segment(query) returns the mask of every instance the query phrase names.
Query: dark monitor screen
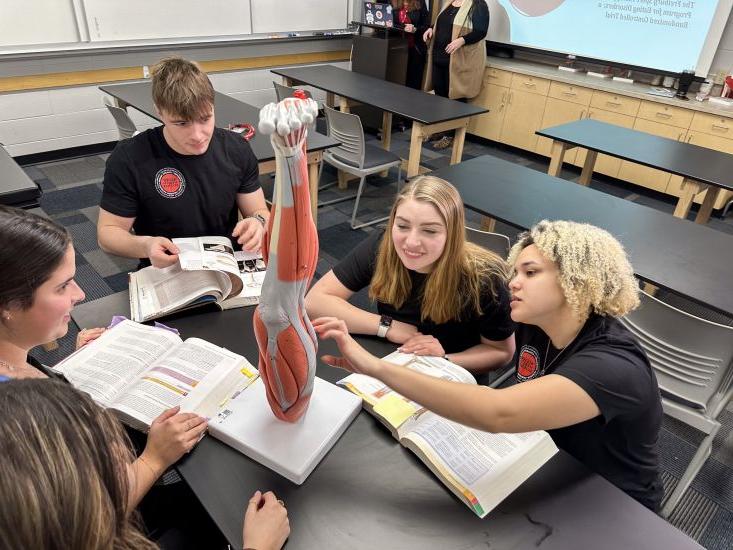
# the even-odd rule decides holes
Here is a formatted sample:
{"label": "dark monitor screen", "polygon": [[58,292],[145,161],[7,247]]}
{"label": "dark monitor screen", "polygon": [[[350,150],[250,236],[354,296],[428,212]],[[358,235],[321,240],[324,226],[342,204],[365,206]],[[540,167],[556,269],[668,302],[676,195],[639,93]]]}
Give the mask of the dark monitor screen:
{"label": "dark monitor screen", "polygon": [[385,26],[390,28],[394,26],[393,9],[391,4],[387,3],[364,2],[364,22],[371,25]]}

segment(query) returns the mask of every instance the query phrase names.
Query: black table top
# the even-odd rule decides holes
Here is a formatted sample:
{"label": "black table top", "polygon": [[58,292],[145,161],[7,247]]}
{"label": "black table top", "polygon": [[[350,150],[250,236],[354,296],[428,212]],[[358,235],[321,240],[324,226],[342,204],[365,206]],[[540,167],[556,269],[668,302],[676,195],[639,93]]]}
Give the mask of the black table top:
{"label": "black table top", "polygon": [[[443,550],[449,548],[540,548],[548,550],[700,548],[695,542],[600,477],[593,474],[566,453],[560,452],[483,520],[458,501],[412,453],[399,445],[384,427],[367,413],[362,411],[302,486],[298,486],[207,435],[178,466],[180,473],[233,547],[241,549],[243,509],[254,490],[273,490],[288,508],[292,532],[286,549],[348,549],[398,548],[402,550]],[[258,352],[252,330],[252,307],[226,311],[191,310],[184,316],[163,321],[180,330],[183,337],[198,336],[241,354],[255,364]],[[125,313],[126,291],[77,307],[71,314],[84,327],[105,325],[114,313]],[[387,355],[394,347],[382,340],[362,337],[361,342],[376,355]],[[347,373],[319,363],[316,375],[333,383]],[[321,343],[319,355],[336,351],[332,343]]]}
{"label": "black table top", "polygon": [[[260,109],[219,92],[215,92],[215,118],[217,126],[225,128],[231,124],[250,123],[257,127]],[[152,85],[150,81],[99,86],[102,91],[121,100],[153,118],[160,120],[153,103],[151,93]],[[256,157],[259,162],[274,160],[274,151],[271,145],[269,136],[261,134],[257,130],[255,135],[249,142]],[[313,152],[340,145],[338,141],[317,132],[310,132],[307,141],[307,152]]]}
{"label": "black table top", "polygon": [[437,171],[433,174],[457,186],[466,207],[516,227],[526,229],[543,219],[557,220],[561,219],[589,223],[607,230],[621,241],[628,253],[637,276],[660,287],[671,290],[705,306],[733,316],[733,293],[729,290],[733,269],[733,236],[617,197],[490,156],[481,156]]}
{"label": "black table top", "polygon": [[584,119],[536,131],[538,135],[614,156],[632,162],[658,169],[725,189],[733,190],[733,155],[699,146],[653,135],[643,132],[589,119]]}
{"label": "black table top", "polygon": [[37,206],[41,191],[37,184],[26,174],[3,147],[0,144],[0,204],[19,207],[30,207]]}
{"label": "black table top", "polygon": [[485,108],[445,98],[380,79],[329,65],[311,65],[295,68],[273,69],[271,72],[291,79],[296,82],[306,84],[398,115],[425,124],[433,124],[476,115],[488,112]]}

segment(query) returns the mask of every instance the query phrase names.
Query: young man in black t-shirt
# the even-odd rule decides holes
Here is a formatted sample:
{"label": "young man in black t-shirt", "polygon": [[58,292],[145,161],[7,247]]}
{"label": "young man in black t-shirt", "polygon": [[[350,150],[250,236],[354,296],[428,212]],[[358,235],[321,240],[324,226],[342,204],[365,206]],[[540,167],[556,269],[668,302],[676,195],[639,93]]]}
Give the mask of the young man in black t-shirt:
{"label": "young man in black t-shirt", "polygon": [[541,429],[548,430],[556,444],[648,508],[657,511],[663,495],[657,448],[662,416],[661,401],[657,381],[645,353],[625,327],[617,319],[638,305],[638,284],[621,245],[609,233],[587,224],[543,221],[519,238],[508,259],[516,271],[509,285],[511,296],[511,318],[520,324],[516,334],[516,361],[518,384],[503,390],[445,381],[378,360],[349,337],[345,321],[332,318],[316,319],[313,324],[318,335],[335,339],[344,357],[323,359],[330,364],[375,377],[399,393],[443,417],[484,431],[517,433]]}
{"label": "young man in black t-shirt", "polygon": [[[258,163],[249,145],[240,135],[215,127],[214,110],[214,90],[207,76],[195,64],[180,58],[168,58],[153,68],[153,99],[163,124],[119,143],[107,161],[98,225],[98,241],[104,251],[117,255],[148,260],[156,267],[166,267],[177,262],[178,248],[171,242],[173,238],[213,235],[230,237],[246,250],[259,250],[269,214],[258,180]],[[238,211],[245,218],[237,223]]]}

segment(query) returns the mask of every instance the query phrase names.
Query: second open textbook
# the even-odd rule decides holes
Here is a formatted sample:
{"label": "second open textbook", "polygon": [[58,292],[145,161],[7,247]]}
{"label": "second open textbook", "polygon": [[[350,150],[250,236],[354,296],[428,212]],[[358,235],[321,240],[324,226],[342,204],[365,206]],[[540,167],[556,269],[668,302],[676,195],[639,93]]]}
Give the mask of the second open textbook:
{"label": "second open textbook", "polygon": [[[413,451],[452,492],[480,517],[484,517],[554,455],[558,449],[545,431],[510,434],[486,432],[470,428],[438,416],[390,389],[381,382],[371,377],[359,374],[352,374],[338,382],[363,398],[363,406],[387,427],[401,444]],[[387,356],[383,360],[433,376],[457,382],[476,383],[472,375],[461,367],[441,358],[421,357],[396,352]]]}
{"label": "second open textbook", "polygon": [[172,239],[179,249],[179,262],[166,268],[147,267],[130,274],[129,279],[131,319],[141,322],[156,319],[172,313],[194,307],[213,303],[223,310],[257,304],[265,275],[265,265],[260,254],[233,250],[230,239],[224,237],[209,236],[205,237]]}
{"label": "second open textbook", "polygon": [[299,485],[304,481],[346,429],[360,409],[360,400],[348,392],[316,377],[310,408],[300,422],[292,424],[278,420],[270,410],[258,370],[242,356],[198,338],[182,339],[172,331],[125,320],[67,358],[54,367],[76,388],[87,393],[99,404],[114,411],[124,422],[143,432],[163,411],[179,405],[183,412],[193,412],[209,419],[209,434]]}

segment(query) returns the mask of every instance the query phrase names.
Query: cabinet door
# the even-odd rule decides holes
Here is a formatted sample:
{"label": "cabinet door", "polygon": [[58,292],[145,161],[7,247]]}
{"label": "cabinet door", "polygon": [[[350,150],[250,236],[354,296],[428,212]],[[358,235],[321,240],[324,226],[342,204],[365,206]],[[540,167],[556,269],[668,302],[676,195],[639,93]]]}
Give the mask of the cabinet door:
{"label": "cabinet door", "polygon": [[505,118],[501,132],[500,141],[513,146],[531,151],[535,150],[538,136],[534,133],[541,127],[547,97],[536,93],[510,89]]}
{"label": "cabinet door", "polygon": [[[627,115],[614,112],[591,108],[588,117],[603,122],[628,128],[632,128],[634,124],[634,116]],[[620,159],[606,155],[599,154],[596,161],[594,172],[599,173],[613,177],[617,177],[621,163]],[[586,151],[583,149],[579,149],[576,159],[575,164],[582,167],[586,157]]]}
{"label": "cabinet door", "polygon": [[471,117],[467,131],[472,134],[491,140],[498,141],[500,137],[501,129],[505,114],[505,107],[508,100],[509,89],[508,87],[487,83],[485,80],[482,89],[479,95],[470,101],[470,103],[489,109],[488,113],[482,114],[477,116]]}
{"label": "cabinet door", "polygon": [[[546,104],[540,128],[547,128],[573,121],[578,120],[584,117],[588,110],[587,106],[567,101],[549,97]],[[535,152],[549,157],[551,153],[551,148],[552,140],[539,135]],[[565,162],[572,163],[576,160],[577,149],[572,149],[565,153]]]}
{"label": "cabinet door", "polygon": [[[667,172],[643,166],[627,161],[622,161],[618,176],[619,179],[631,182],[656,191],[665,192],[671,175]],[[633,129],[650,134],[680,141],[685,137],[686,131],[678,127],[641,118],[637,118]]]}
{"label": "cabinet door", "polygon": [[[694,131],[688,131],[685,141],[692,144],[727,153],[733,155],[733,139],[726,139],[715,135]],[[667,186],[666,193],[676,196],[680,196],[682,179],[680,176],[672,176]],[[714,208],[721,208],[730,200],[733,193],[726,191],[721,191],[718,196]],[[695,196],[695,203],[701,203],[704,198],[706,191]]]}

